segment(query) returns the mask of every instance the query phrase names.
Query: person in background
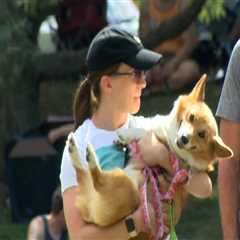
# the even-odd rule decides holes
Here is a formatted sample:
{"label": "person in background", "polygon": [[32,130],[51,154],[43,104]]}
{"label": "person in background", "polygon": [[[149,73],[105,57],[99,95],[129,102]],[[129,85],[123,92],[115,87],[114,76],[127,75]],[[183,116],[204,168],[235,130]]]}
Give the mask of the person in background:
{"label": "person in background", "polygon": [[29,225],[27,235],[27,240],[66,240],[68,239],[63,208],[63,202],[60,187],[58,187],[54,192],[52,197],[52,201],[51,210],[49,214],[37,216],[31,220],[31,221]]}
{"label": "person in background", "polygon": [[239,65],[240,57],[240,41],[238,41],[233,49],[228,66],[226,76],[222,90],[221,96],[219,101],[216,115],[220,118],[220,134],[224,141],[233,151],[234,155],[231,159],[221,160],[219,164],[218,184],[219,188],[219,198],[221,214],[221,218],[224,240],[240,240],[239,234],[240,206],[239,190],[240,178],[239,164],[240,158],[240,63]]}
{"label": "person in background", "polygon": [[[193,23],[185,32],[160,44],[152,50],[163,54],[166,60],[165,63],[154,67],[149,73],[149,78],[152,85],[149,90],[155,92],[170,90],[176,90],[193,83],[194,81],[198,80],[200,73],[199,65],[191,56],[192,51],[194,46],[197,42],[196,29]],[[156,28],[160,23],[169,19],[177,15],[184,10],[189,3],[187,0],[145,0],[141,8],[140,17],[140,24],[139,35],[141,39],[147,38],[148,33]]]}
{"label": "person in background", "polygon": [[109,26],[116,26],[134,35],[138,35],[139,27],[139,14],[140,16],[139,7],[139,2],[135,0],[136,1],[130,0],[119,1],[113,0],[107,0],[107,9],[106,14],[107,22]]}
{"label": "person in background", "polygon": [[77,50],[88,47],[90,43],[93,38],[101,29],[107,25],[106,18],[106,0],[80,0],[58,0],[57,3],[56,19],[58,26],[57,33],[58,39],[58,50]]}

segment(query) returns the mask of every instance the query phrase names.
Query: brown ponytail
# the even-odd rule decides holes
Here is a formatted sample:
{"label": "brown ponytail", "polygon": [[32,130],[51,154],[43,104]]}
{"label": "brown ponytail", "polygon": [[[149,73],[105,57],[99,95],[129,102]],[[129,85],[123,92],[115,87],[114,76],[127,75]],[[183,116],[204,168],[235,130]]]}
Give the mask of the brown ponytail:
{"label": "brown ponytail", "polygon": [[86,119],[91,117],[92,115],[97,109],[100,102],[100,98],[101,96],[99,82],[100,84],[100,79],[103,75],[107,75],[116,72],[119,67],[120,64],[116,64],[118,65],[114,65],[107,69],[102,71],[90,72],[86,78],[86,79],[81,82],[75,93],[73,107],[74,127],[75,131]]}
{"label": "brown ponytail", "polygon": [[90,117],[91,112],[90,103],[90,92],[91,86],[89,81],[87,78],[81,82],[75,93],[74,101],[73,106],[74,125],[74,127],[75,131],[76,130],[78,126],[82,124],[83,121],[89,117]]}

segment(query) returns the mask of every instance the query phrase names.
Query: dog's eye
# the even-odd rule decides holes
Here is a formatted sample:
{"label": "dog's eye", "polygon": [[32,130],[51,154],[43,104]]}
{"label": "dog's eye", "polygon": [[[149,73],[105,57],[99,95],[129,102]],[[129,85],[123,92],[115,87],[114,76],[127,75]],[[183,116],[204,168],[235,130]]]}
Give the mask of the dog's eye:
{"label": "dog's eye", "polygon": [[195,118],[193,114],[190,114],[189,119],[190,122],[193,122]]}
{"label": "dog's eye", "polygon": [[204,138],[205,136],[205,131],[200,131],[202,132],[198,132],[198,136],[201,138]]}

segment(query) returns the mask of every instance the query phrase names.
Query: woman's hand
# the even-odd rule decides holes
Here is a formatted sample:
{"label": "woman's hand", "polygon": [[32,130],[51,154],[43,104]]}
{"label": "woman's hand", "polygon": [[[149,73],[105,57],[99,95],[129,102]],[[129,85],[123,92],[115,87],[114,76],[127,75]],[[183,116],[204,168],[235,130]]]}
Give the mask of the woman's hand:
{"label": "woman's hand", "polygon": [[[139,206],[137,210],[134,212],[132,216],[134,220],[137,232],[147,232],[146,226],[144,224],[144,220],[143,211],[141,206]],[[153,208],[151,204],[149,202],[148,204],[148,208],[150,220],[150,226],[152,231],[155,232],[156,227],[155,222],[155,216]]]}
{"label": "woman's hand", "polygon": [[[136,211],[132,214],[133,220],[134,220],[136,229],[138,233],[141,232],[147,232],[146,227],[144,224],[143,215],[143,211],[141,206],[139,206]],[[156,231],[156,226],[155,215],[154,208],[153,208],[151,203],[148,203],[148,208],[150,220],[150,225],[152,233],[155,233]],[[163,213],[163,220],[165,227],[165,231],[168,232],[169,232],[169,230],[166,226],[166,225],[168,218],[166,213]]]}
{"label": "woman's hand", "polygon": [[190,176],[188,181],[184,187],[187,192],[198,198],[206,198],[211,196],[212,192],[212,183],[210,178],[206,172],[193,172]]}

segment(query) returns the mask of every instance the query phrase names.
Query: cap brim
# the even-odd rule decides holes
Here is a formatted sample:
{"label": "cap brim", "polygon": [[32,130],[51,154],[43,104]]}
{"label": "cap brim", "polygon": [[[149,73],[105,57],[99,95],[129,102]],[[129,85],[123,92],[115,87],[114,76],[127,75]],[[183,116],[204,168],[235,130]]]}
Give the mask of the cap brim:
{"label": "cap brim", "polygon": [[147,49],[142,48],[135,56],[134,56],[128,59],[127,59],[126,63],[131,66],[137,69],[142,70],[147,70],[151,68],[155,65],[160,62],[163,56],[160,54]]}

